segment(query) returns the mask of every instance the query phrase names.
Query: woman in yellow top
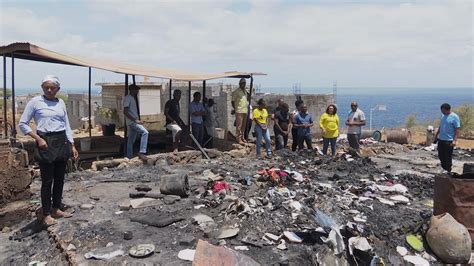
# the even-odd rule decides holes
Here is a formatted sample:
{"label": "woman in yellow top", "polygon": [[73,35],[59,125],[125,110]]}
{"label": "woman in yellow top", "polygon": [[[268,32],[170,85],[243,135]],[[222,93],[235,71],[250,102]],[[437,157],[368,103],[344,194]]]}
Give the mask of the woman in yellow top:
{"label": "woman in yellow top", "polygon": [[263,99],[259,99],[257,103],[258,107],[253,110],[253,119],[255,123],[254,129],[257,136],[256,147],[256,152],[257,158],[261,158],[261,152],[262,136],[265,140],[267,158],[271,156],[271,145],[270,136],[268,128],[268,117],[269,117],[265,102]]}
{"label": "woman in yellow top", "polygon": [[336,155],[336,141],[339,134],[339,118],[337,114],[337,108],[334,104],[330,104],[327,108],[325,114],[321,115],[319,124],[323,134],[323,154],[327,154],[329,144],[331,144],[332,157]]}

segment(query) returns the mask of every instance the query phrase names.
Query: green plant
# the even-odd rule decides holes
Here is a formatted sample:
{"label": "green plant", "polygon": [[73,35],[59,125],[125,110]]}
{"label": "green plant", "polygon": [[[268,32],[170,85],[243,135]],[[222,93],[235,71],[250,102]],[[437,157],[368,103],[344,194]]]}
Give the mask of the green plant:
{"label": "green plant", "polygon": [[453,109],[453,112],[457,114],[461,120],[461,124],[460,135],[464,137],[470,137],[474,136],[474,106],[471,104],[465,104]]}
{"label": "green plant", "polygon": [[407,116],[405,124],[406,128],[410,129],[411,128],[415,126],[416,122],[416,116],[414,115],[411,115]]}
{"label": "green plant", "polygon": [[117,109],[113,108],[103,107],[99,107],[96,112],[96,116],[100,121],[103,124],[110,124],[118,122],[119,118],[118,114]]}

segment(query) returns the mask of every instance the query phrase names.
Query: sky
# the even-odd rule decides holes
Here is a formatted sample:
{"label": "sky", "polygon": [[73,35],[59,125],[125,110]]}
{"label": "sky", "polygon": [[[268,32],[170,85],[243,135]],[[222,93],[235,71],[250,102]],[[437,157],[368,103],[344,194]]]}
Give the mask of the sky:
{"label": "sky", "polygon": [[[108,59],[124,62],[186,71],[215,73],[229,71],[265,72],[269,75],[256,77],[255,83],[263,87],[277,87],[290,88],[297,82],[303,87],[332,87],[334,80],[341,87],[365,87],[369,88],[396,87],[408,88],[427,87],[449,88],[456,87],[474,88],[473,0],[424,1],[372,0],[355,0],[283,1],[269,0],[241,1],[219,0],[209,1],[93,0],[89,1],[71,0],[0,0],[1,45],[17,42],[29,42],[57,52],[84,57]],[[15,60],[15,88],[36,88],[45,74],[56,74],[61,78],[63,88],[85,88],[88,83],[88,69],[84,68],[19,60]],[[92,82],[123,82],[123,75],[93,69]],[[11,66],[8,59],[7,80],[10,85]],[[236,80],[227,79],[222,82],[238,84]]]}

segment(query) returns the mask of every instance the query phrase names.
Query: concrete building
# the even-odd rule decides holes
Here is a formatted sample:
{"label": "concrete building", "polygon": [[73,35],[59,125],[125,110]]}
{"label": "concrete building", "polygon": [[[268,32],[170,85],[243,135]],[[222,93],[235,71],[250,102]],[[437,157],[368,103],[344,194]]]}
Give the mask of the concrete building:
{"label": "concrete building", "polygon": [[[139,95],[139,103],[142,120],[152,122],[147,124],[147,129],[164,130],[165,119],[164,114],[164,108],[165,104],[170,98],[169,83],[156,83],[145,82],[136,84],[141,87]],[[206,83],[206,98],[213,98],[216,104],[213,109],[216,119],[216,127],[222,129],[224,133],[228,131],[235,135],[235,128],[234,124],[235,116],[231,114],[232,108],[231,104],[233,91],[238,88],[237,85],[233,85],[221,83]],[[119,125],[123,127],[123,113],[122,100],[124,96],[124,83],[102,83],[102,102],[104,107],[116,108],[120,117]],[[321,114],[326,110],[327,105],[334,102],[334,96],[331,94],[303,94],[298,95],[308,106],[309,112],[314,116],[315,124],[313,131],[315,133],[319,132],[319,127],[317,123]],[[203,89],[203,82],[195,82],[191,83],[191,92],[188,93],[190,83],[173,81],[172,86],[173,91],[177,89],[182,90],[182,96],[180,101],[181,113],[181,117],[184,122],[188,124],[189,111],[188,106],[194,92],[198,91],[202,93]],[[252,97],[252,105],[255,105],[256,101],[261,98],[265,99],[271,111],[274,108],[278,99],[282,99],[290,105],[290,110],[294,109],[294,103],[298,97],[294,94],[258,93]]]}
{"label": "concrete building", "polygon": [[[76,129],[81,128],[85,126],[85,129],[87,129],[87,120],[83,122],[83,119],[88,118],[89,114],[88,99],[88,94],[68,94],[68,98],[66,103],[68,115],[70,123],[72,129]],[[95,115],[97,108],[102,105],[102,97],[98,95],[91,95],[91,124],[94,128],[96,123]]]}

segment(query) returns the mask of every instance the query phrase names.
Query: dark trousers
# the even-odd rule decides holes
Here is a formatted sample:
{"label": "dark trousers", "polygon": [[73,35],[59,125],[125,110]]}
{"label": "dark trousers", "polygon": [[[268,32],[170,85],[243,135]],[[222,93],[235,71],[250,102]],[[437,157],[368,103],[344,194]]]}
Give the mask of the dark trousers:
{"label": "dark trousers", "polygon": [[325,156],[326,154],[330,143],[331,146],[331,150],[332,156],[335,156],[336,154],[336,142],[337,138],[323,138],[323,151],[322,151]]}
{"label": "dark trousers", "polygon": [[292,151],[296,151],[298,144],[298,139],[297,130],[296,128],[292,128],[291,132],[292,136]]}
{"label": "dark trousers", "polygon": [[59,209],[61,206],[62,195],[64,182],[64,178],[66,169],[66,161],[56,161],[58,162],[46,163],[41,163],[39,164],[42,182],[41,189],[41,194],[42,208],[44,216],[51,214],[51,208],[55,208]]}
{"label": "dark trousers", "polygon": [[438,156],[440,160],[442,168],[447,171],[451,173],[452,165],[452,158],[453,150],[452,141],[448,141],[438,140],[438,144],[437,148],[438,152]]}
{"label": "dark trousers", "polygon": [[276,127],[274,127],[275,141],[276,150],[280,150],[281,149],[286,148],[288,140],[288,135],[285,135],[281,133]]}
{"label": "dark trousers", "polygon": [[349,142],[349,146],[357,151],[359,151],[360,146],[359,143],[360,138],[360,134],[347,134],[347,137]]}
{"label": "dark trousers", "polygon": [[192,123],[192,133],[193,135],[199,143],[201,145],[203,144],[204,132],[204,128],[203,124]]}
{"label": "dark trousers", "polygon": [[311,150],[313,149],[312,146],[312,139],[311,134],[306,134],[308,135],[302,135],[298,136],[298,149],[300,150],[304,149],[304,143],[306,143],[307,148]]}

